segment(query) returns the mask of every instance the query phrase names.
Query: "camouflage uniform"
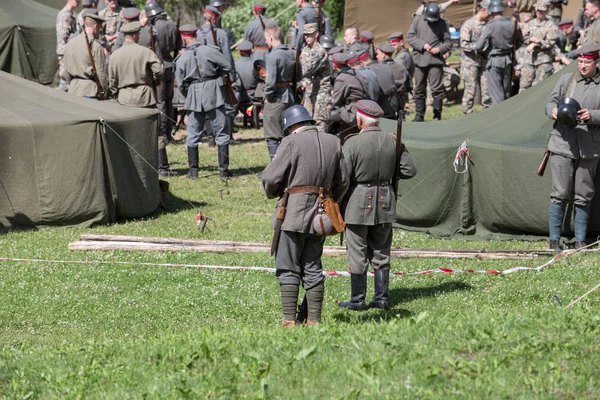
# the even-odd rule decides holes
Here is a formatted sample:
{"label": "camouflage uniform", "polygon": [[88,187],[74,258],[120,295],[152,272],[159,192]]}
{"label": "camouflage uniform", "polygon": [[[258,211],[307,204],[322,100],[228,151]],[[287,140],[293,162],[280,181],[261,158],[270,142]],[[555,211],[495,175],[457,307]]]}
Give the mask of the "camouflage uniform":
{"label": "camouflage uniform", "polygon": [[558,25],[562,18],[563,8],[562,9],[563,4],[563,0],[550,0],[550,9],[548,13],[548,16],[552,17],[553,22]]}
{"label": "camouflage uniform", "polygon": [[526,50],[521,65],[520,92],[542,81],[553,73],[554,48],[558,39],[558,27],[549,19],[539,22],[536,17],[524,25],[524,30],[523,34],[525,41],[524,46],[528,46],[532,37],[538,38],[542,41],[535,47],[531,53]]}
{"label": "camouflage uniform", "polygon": [[460,46],[462,50],[460,67],[462,78],[464,82],[464,91],[462,101],[462,110],[464,114],[469,114],[473,112],[475,94],[479,85],[481,89],[482,104],[486,107],[490,106],[491,102],[487,88],[487,81],[483,72],[483,57],[475,51],[475,45],[481,34],[482,29],[486,21],[480,21],[475,17],[473,17],[463,23],[460,30]]}
{"label": "camouflage uniform", "polygon": [[65,50],[67,42],[76,34],[77,30],[75,14],[66,7],[64,7],[57,15],[56,29],[57,35],[57,46],[56,50],[59,63],[59,73],[60,81],[59,88],[63,91],[68,91],[68,80],[65,67],[64,58]]}
{"label": "camouflage uniform", "polygon": [[[113,13],[108,7],[99,12],[99,16],[105,20],[102,26],[102,34],[100,40],[102,42],[106,42],[106,36],[110,36],[118,34],[122,25],[124,20],[123,15],[123,8],[118,5],[116,9]],[[114,44],[114,40],[109,44],[111,45]]]}
{"label": "camouflage uniform", "polygon": [[304,88],[304,92],[302,104],[317,123],[317,127],[319,130],[323,129],[329,118],[332,104],[330,70],[329,60],[327,52],[317,41],[313,47],[305,46],[301,52],[300,59],[301,69],[303,73],[303,78],[301,83]]}
{"label": "camouflage uniform", "polygon": [[535,14],[533,7],[534,3],[535,5],[536,0],[517,0],[515,3],[515,11],[518,12],[520,21],[525,21],[533,15]]}

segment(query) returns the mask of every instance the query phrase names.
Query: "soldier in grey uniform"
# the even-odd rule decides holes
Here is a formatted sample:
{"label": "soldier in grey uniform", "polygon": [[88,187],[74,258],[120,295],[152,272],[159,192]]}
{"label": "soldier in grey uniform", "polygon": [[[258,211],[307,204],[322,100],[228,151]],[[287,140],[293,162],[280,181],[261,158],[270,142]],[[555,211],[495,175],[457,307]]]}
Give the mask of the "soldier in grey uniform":
{"label": "soldier in grey uniform", "polygon": [[359,40],[359,33],[357,28],[353,27],[350,27],[345,30],[344,37],[345,46],[344,47],[346,53],[352,52],[356,52],[363,49],[363,44]]}
{"label": "soldier in grey uniform", "polygon": [[348,58],[347,62],[348,66],[364,77],[367,83],[366,92],[367,94],[366,99],[377,101],[380,95],[380,87],[377,76],[373,71],[367,69],[362,65],[361,60],[362,55],[366,54],[365,50],[360,50],[357,53],[351,52],[348,54]]}
{"label": "soldier in grey uniform", "polygon": [[270,158],[274,158],[280,143],[283,138],[282,131],[284,110],[294,105],[294,96],[291,85],[294,78],[295,70],[295,57],[294,52],[289,49],[287,45],[282,44],[280,39],[281,35],[281,29],[277,26],[268,26],[265,31],[266,43],[271,51],[266,58],[266,63],[267,75],[265,81],[264,93],[265,99],[263,110],[264,135],[266,140]]}
{"label": "soldier in grey uniform", "polygon": [[596,138],[600,137],[600,70],[598,69],[600,53],[598,45],[592,44],[582,46],[578,51],[578,68],[576,72],[562,75],[545,105],[546,115],[552,119],[557,119],[558,113],[557,105],[561,99],[568,97],[578,102],[581,108],[576,115],[576,119],[572,126],[563,126],[556,121],[548,143],[552,176],[552,192],[550,196],[549,217],[549,229],[550,249],[559,250],[559,243],[566,207],[572,200],[575,208],[574,229],[577,249],[585,246],[591,203],[595,193],[594,179],[596,174],[600,157],[600,141]]}
{"label": "soldier in grey uniform", "polygon": [[[320,323],[324,289],[324,280],[321,259],[325,237],[316,235],[313,225],[313,221],[317,215],[319,191],[323,190],[324,195],[338,201],[342,199],[348,188],[346,169],[339,140],[333,136],[320,132],[312,125],[314,122],[304,107],[297,105],[286,110],[284,118],[286,122],[284,127],[290,134],[283,139],[274,159],[266,168],[262,175],[263,187],[268,198],[282,197],[287,200],[286,214],[280,227],[280,235],[276,243],[275,259],[276,275],[280,285],[284,327],[293,327],[295,323],[299,286],[301,281],[306,292],[308,313],[307,324],[314,325]],[[278,218],[275,211],[273,222]],[[277,206],[282,206],[281,198]]]}
{"label": "soldier in grey uniform", "polygon": [[345,137],[354,132],[358,132],[356,125],[356,104],[359,100],[367,98],[367,89],[368,85],[365,78],[347,65],[348,57],[345,53],[335,53],[332,58],[332,63],[338,74],[335,79],[332,91],[332,109],[330,115],[330,122],[338,125],[337,133],[343,145]]}
{"label": "soldier in grey uniform", "polygon": [[[315,9],[317,13],[318,17],[318,21],[320,20],[319,32],[321,36],[325,35],[329,36],[333,36],[331,22],[330,18],[325,14],[324,14],[322,10],[324,6],[325,0],[313,0],[312,4]],[[319,17],[320,13],[320,19]]]}
{"label": "soldier in grey uniform", "polygon": [[410,75],[404,65],[396,62],[391,58],[393,53],[393,47],[387,43],[382,43],[377,50],[377,61],[383,65],[387,65],[391,70],[398,97],[398,110],[403,110],[408,100],[408,93],[411,87],[411,80]]}
{"label": "soldier in grey uniform", "polygon": [[[383,111],[374,101],[360,100],[357,106],[357,122],[360,132],[347,138],[343,146],[343,152],[350,184],[345,200],[344,219],[346,223],[346,235],[348,268],[351,273],[351,301],[338,303],[340,307],[356,310],[364,310],[368,307],[388,309],[388,291],[391,247],[393,234],[392,225],[396,220],[396,198],[391,184],[395,174],[396,162],[400,163],[400,179],[409,179],[416,175],[416,166],[407,149],[401,143],[401,158],[397,161],[396,152],[396,136],[383,131],[379,126],[379,120],[383,115]],[[365,302],[367,284],[366,275],[370,263],[375,270],[375,299],[367,306]]]}
{"label": "soldier in grey uniform", "polygon": [[[225,0],[212,0],[210,5],[216,8],[221,15],[229,7],[229,3]],[[232,30],[228,28],[223,28],[221,19],[220,18],[216,21],[215,26],[224,30],[227,36],[227,38],[230,44],[235,43],[236,41],[235,37]]]}
{"label": "soldier in grey uniform", "polygon": [[251,41],[244,40],[238,47],[240,58],[235,61],[237,75],[236,88],[239,94],[238,100],[240,105],[240,111],[245,112],[245,109],[253,99],[255,90],[258,83],[254,71],[253,50],[253,45]]}
{"label": "soldier in grey uniform", "polygon": [[230,137],[226,129],[226,119],[224,95],[221,82],[222,76],[231,72],[228,60],[219,51],[214,45],[204,45],[200,42],[196,41],[197,27],[193,25],[185,25],[179,28],[183,40],[187,46],[185,50],[176,60],[176,78],[178,86],[186,98],[184,108],[188,115],[187,130],[188,134],[187,139],[189,171],[188,177],[195,180],[198,176],[198,144],[200,140],[200,136],[206,118],[210,118],[218,149],[218,159],[221,179],[231,176],[229,169],[229,147]]}
{"label": "soldier in grey uniform", "polygon": [[[123,16],[125,23],[139,21],[140,14],[140,10],[136,7],[128,7],[123,12]],[[139,33],[140,37],[138,43],[140,45],[151,49],[151,43],[152,41],[150,33],[148,29],[141,29]],[[121,31],[115,40],[112,50],[113,52],[119,49],[123,45],[124,41],[124,35]]]}
{"label": "soldier in grey uniform", "polygon": [[402,32],[394,32],[388,36],[388,43],[392,46],[394,50],[394,54],[391,56],[394,61],[404,66],[408,72],[410,77],[411,82],[414,75],[415,69],[414,62],[412,56],[408,50],[404,46],[404,40]]}
{"label": "soldier in grey uniform", "polygon": [[[64,56],[66,75],[69,82],[69,93],[84,97],[97,99],[102,95],[98,91],[98,87],[96,81],[98,79],[105,93],[108,93],[108,72],[106,66],[104,49],[97,41],[100,32],[99,28],[104,20],[97,15],[88,11],[84,17],[83,27],[90,41],[90,47],[94,63],[93,67],[86,42],[86,35],[82,32],[67,43]],[[94,66],[97,74],[97,78],[95,77]]]}
{"label": "soldier in grey uniform", "polygon": [[265,59],[269,49],[265,41],[264,34],[264,29],[268,26],[274,25],[278,26],[277,22],[271,19],[264,18],[266,8],[263,3],[255,3],[253,7],[252,13],[256,18],[247,25],[244,34],[244,40],[250,41],[253,45],[253,59]]}
{"label": "soldier in grey uniform", "polygon": [[375,48],[373,43],[374,39],[374,33],[368,30],[365,30],[360,32],[359,37],[359,42],[361,43],[362,49],[368,53],[369,53],[371,59],[375,59]]}
{"label": "soldier in grey uniform", "polygon": [[424,14],[414,18],[408,32],[408,42],[414,49],[415,75],[415,84],[414,95],[416,107],[416,114],[413,122],[423,122],[426,109],[427,83],[429,83],[433,100],[433,108],[434,120],[441,120],[442,114],[444,92],[443,79],[443,68],[445,61],[443,56],[452,49],[448,25],[440,16],[440,11],[436,3],[427,4]]}
{"label": "soldier in grey uniform", "polygon": [[312,23],[318,23],[318,15],[316,10],[313,6],[308,0],[295,0],[298,7],[296,14],[296,18],[295,25],[296,31],[293,43],[296,48],[300,48],[303,46],[304,38],[303,39],[304,31],[304,25]]}
{"label": "soldier in grey uniform", "polygon": [[364,52],[359,59],[365,68],[374,72],[377,77],[380,92],[379,97],[376,101],[384,111],[384,118],[388,118],[393,119],[397,118],[397,114],[400,107],[399,105],[400,101],[397,92],[396,84],[394,78],[391,68],[387,65],[378,63],[371,58],[368,52]]}
{"label": "soldier in grey uniform", "polygon": [[[97,0],[82,0],[81,4],[82,6],[82,10],[79,14],[78,13],[76,18],[77,28],[77,33],[81,33],[83,28],[84,21],[83,18],[85,13],[97,14],[98,12],[96,8],[96,6]],[[86,11],[86,10],[90,10],[91,11]]]}
{"label": "soldier in grey uniform", "polygon": [[510,97],[511,86],[513,42],[515,33],[517,35],[517,48],[523,43],[523,39],[520,29],[515,32],[514,25],[510,18],[503,16],[504,7],[500,1],[492,1],[488,7],[488,12],[492,18],[483,28],[481,34],[475,45],[474,50],[480,53],[483,52],[484,58],[485,73],[490,97],[493,106]]}

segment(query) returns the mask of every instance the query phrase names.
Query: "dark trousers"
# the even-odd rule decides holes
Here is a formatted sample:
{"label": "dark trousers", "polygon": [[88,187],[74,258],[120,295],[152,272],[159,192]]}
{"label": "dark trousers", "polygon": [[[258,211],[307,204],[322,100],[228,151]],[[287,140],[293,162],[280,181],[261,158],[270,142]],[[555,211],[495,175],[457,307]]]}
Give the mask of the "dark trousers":
{"label": "dark trousers", "polygon": [[502,67],[488,66],[485,72],[488,84],[489,93],[493,106],[505,100],[510,97],[511,87],[512,64]]}
{"label": "dark trousers", "polygon": [[321,259],[325,237],[302,233],[286,231],[282,231],[275,256],[276,276],[281,285],[298,285],[302,282],[304,289],[308,290],[318,285],[325,279],[322,266]]}
{"label": "dark trousers", "polygon": [[425,67],[420,67],[416,66],[414,77],[415,81],[414,96],[415,99],[426,99],[427,95],[427,83],[429,83],[433,99],[443,99],[444,94],[443,77],[443,65],[432,65]]}
{"label": "dark trousers", "polygon": [[174,77],[173,68],[165,68],[164,73],[164,77],[156,87],[157,100],[156,107],[165,115],[161,115],[161,120],[160,135],[171,139],[171,131],[173,126],[172,121],[175,117],[172,103],[174,87]]}

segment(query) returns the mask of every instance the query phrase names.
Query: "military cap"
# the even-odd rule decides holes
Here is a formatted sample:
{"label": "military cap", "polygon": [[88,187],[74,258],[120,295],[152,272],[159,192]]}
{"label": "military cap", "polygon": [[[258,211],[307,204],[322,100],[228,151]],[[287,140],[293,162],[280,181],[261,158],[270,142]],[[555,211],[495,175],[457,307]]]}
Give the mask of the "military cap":
{"label": "military cap", "polygon": [[548,11],[549,9],[549,5],[545,2],[542,0],[537,0],[535,4],[534,3],[534,8],[535,10],[544,11]]}
{"label": "military cap", "polygon": [[130,20],[134,20],[138,18],[140,14],[140,10],[136,7],[128,7],[130,8],[126,8],[123,12],[123,17],[126,19]]}
{"label": "military cap", "polygon": [[[89,18],[101,23],[105,22],[105,19],[101,17],[95,13],[91,12],[90,12],[83,14],[83,18]],[[94,10],[92,9],[87,9],[90,10]]]}
{"label": "military cap", "polygon": [[198,27],[192,24],[187,24],[180,27],[179,26],[179,31],[182,36],[191,37],[195,37],[197,33]]}
{"label": "military cap", "polygon": [[567,28],[571,26],[573,26],[573,20],[571,19],[564,19],[566,20],[561,20],[558,25],[560,29],[561,28]]}
{"label": "military cap", "polygon": [[399,41],[403,40],[403,33],[401,32],[395,32],[391,34],[390,34],[387,39],[390,43],[394,44],[399,42]]}
{"label": "military cap", "polygon": [[357,51],[357,56],[358,56],[360,61],[366,60],[365,59],[370,57],[370,52],[367,51],[363,49]]}
{"label": "military cap", "polygon": [[340,46],[336,46],[334,47],[328,51],[328,54],[333,56],[333,55],[341,53],[343,53],[343,48]]}
{"label": "military cap", "polygon": [[337,53],[333,54],[332,59],[333,64],[338,67],[342,67],[347,65],[348,58],[346,54],[339,52],[341,53]]}
{"label": "military cap", "polygon": [[220,16],[221,14],[221,13],[216,7],[211,5],[207,5],[204,10],[204,12],[208,13],[214,16]]}
{"label": "military cap", "polygon": [[371,118],[377,118],[375,119],[381,118],[384,114],[383,109],[375,102],[371,100],[359,100],[357,103],[357,113],[365,116]]}
{"label": "military cap", "polygon": [[140,22],[136,21],[132,22],[130,22],[125,24],[121,27],[121,31],[125,34],[131,34],[139,32],[141,28],[141,26]]}
{"label": "military cap", "polygon": [[352,64],[356,63],[360,61],[360,56],[363,55],[359,52],[352,51],[348,53],[347,58],[347,62],[348,64]]}
{"label": "military cap", "polygon": [[368,43],[370,43],[374,40],[374,36],[373,32],[366,30],[360,32],[360,38],[359,36],[360,41]]}
{"label": "military cap", "polygon": [[593,44],[588,44],[584,45],[575,51],[575,54],[579,57],[586,59],[598,59],[600,56],[600,47],[596,44],[591,43]]}
{"label": "military cap", "polygon": [[254,2],[253,9],[255,11],[264,11],[266,10],[266,6],[262,3],[257,3],[259,2],[255,3]]}
{"label": "military cap", "polygon": [[304,27],[303,33],[306,34],[313,34],[317,32],[318,30],[317,24],[315,23],[308,23],[310,24],[305,24]]}
{"label": "military cap", "polygon": [[96,8],[87,8],[89,9],[85,9],[81,11],[82,18],[85,18],[86,15],[91,14],[98,14],[98,12]]}
{"label": "military cap", "polygon": [[378,48],[378,50],[387,55],[389,55],[393,54],[394,50],[392,46],[388,43],[382,43]]}
{"label": "military cap", "polygon": [[239,52],[242,53],[249,53],[252,51],[253,47],[253,43],[247,40],[243,40],[238,47]]}
{"label": "military cap", "polygon": [[97,0],[83,0],[81,5],[83,6],[81,7],[91,7],[96,4]]}
{"label": "military cap", "polygon": [[323,4],[325,3],[325,0],[313,0],[314,3]]}

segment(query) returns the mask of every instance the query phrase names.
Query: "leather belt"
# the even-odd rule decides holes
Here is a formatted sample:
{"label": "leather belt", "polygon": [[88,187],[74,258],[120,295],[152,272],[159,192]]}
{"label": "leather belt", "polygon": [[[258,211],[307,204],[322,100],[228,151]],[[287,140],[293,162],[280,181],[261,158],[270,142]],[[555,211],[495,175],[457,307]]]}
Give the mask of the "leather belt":
{"label": "leather belt", "polygon": [[290,86],[290,82],[277,82],[276,85],[276,87],[288,87]]}
{"label": "leather belt", "polygon": [[148,86],[150,85],[143,83],[145,84],[136,84],[128,85],[122,88],[135,88],[143,86]]}
{"label": "leather belt", "polygon": [[382,182],[376,181],[373,181],[369,182],[364,182],[358,183],[354,186],[359,187],[384,187],[389,186],[389,182]]}
{"label": "leather belt", "polygon": [[268,46],[254,46],[253,49],[256,50],[267,51],[269,50]]}
{"label": "leather belt", "polygon": [[308,193],[320,193],[322,189],[321,187],[313,186],[298,186],[296,187],[291,187],[286,189],[289,194]]}

